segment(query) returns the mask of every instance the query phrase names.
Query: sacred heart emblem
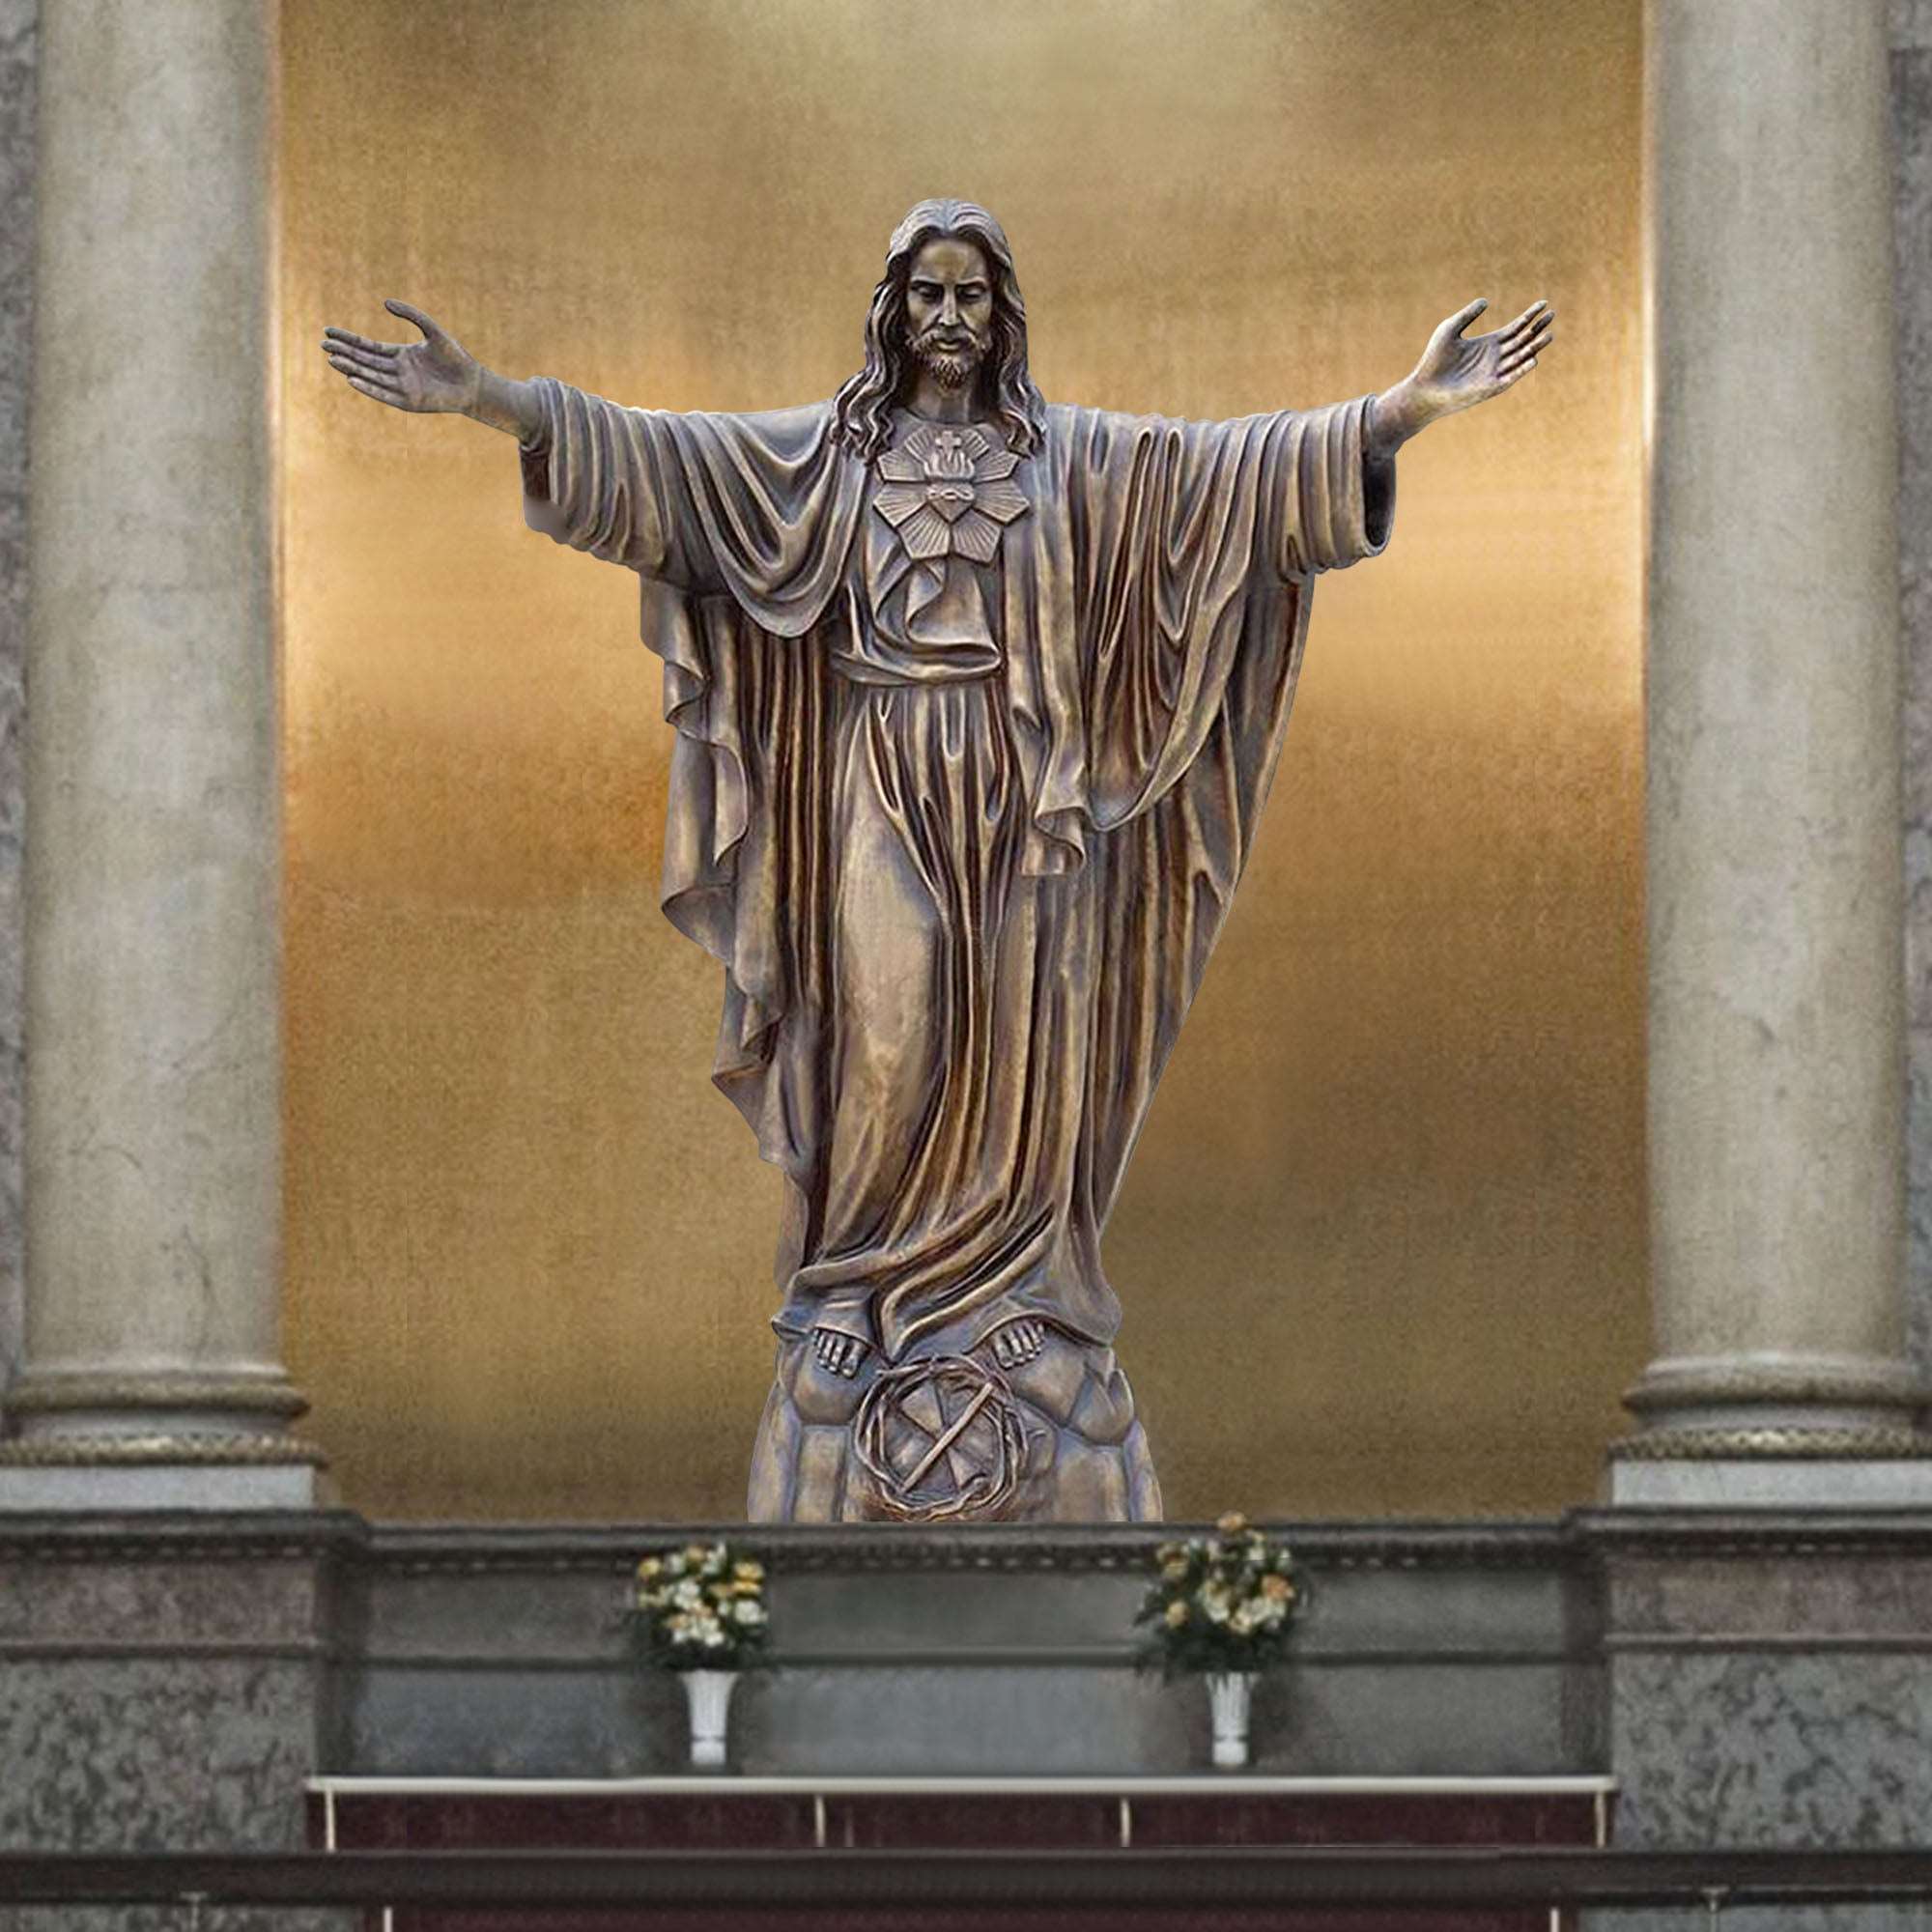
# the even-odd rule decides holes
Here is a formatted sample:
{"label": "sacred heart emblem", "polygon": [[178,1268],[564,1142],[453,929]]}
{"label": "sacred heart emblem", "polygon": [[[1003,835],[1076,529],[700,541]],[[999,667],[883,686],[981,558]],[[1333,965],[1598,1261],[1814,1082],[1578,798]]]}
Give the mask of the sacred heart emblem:
{"label": "sacred heart emblem", "polygon": [[997,554],[1002,527],[1028,510],[1028,497],[1010,478],[1020,459],[978,426],[922,423],[903,442],[877,460],[883,482],[874,498],[874,508],[895,529],[909,557],[920,562],[956,554],[988,564]]}
{"label": "sacred heart emblem", "polygon": [[1017,1488],[1027,1441],[1017,1404],[1002,1376],[969,1357],[946,1356],[880,1371],[851,1425],[854,1450],[887,1514],[905,1520],[924,1521],[997,1515]]}

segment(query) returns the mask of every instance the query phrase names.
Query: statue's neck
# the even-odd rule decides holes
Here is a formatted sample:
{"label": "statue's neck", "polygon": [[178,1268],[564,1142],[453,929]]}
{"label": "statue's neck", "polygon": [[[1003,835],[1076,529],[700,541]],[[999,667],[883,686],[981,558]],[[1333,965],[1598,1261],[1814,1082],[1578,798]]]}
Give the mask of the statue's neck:
{"label": "statue's neck", "polygon": [[974,419],[977,383],[971,380],[957,388],[947,387],[927,369],[921,367],[915,371],[901,397],[901,406],[914,414],[930,420],[966,423]]}

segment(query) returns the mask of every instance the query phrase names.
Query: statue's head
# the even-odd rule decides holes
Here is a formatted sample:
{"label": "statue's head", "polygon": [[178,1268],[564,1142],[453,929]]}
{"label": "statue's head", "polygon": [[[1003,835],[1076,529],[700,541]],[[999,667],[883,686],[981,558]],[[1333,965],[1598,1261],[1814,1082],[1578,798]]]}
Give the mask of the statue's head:
{"label": "statue's head", "polygon": [[875,290],[865,329],[866,365],[840,388],[835,402],[838,435],[867,461],[888,446],[891,410],[901,402],[921,366],[947,387],[974,386],[977,412],[997,421],[1009,447],[1024,456],[1035,450],[1044,431],[1044,404],[1028,372],[1026,320],[1009,244],[998,221],[983,208],[952,197],[922,201],[909,211],[890,240],[884,275]]}

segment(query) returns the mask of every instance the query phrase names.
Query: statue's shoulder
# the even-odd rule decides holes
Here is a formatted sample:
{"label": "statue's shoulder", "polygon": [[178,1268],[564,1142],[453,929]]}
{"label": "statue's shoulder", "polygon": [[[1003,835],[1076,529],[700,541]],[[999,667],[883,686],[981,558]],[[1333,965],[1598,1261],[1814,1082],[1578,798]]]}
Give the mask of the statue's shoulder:
{"label": "statue's shoulder", "polygon": [[1046,411],[1049,433],[1060,437],[1085,435],[1102,432],[1116,435],[1191,426],[1186,420],[1166,415],[1156,412],[1134,412],[1067,405],[1049,404]]}
{"label": "statue's shoulder", "polygon": [[1047,446],[1081,452],[1087,459],[1115,448],[1130,444],[1138,438],[1176,426],[1171,419],[1158,415],[1079,406],[1049,404],[1046,412]]}
{"label": "statue's shoulder", "polygon": [[697,412],[687,414],[684,420],[702,422],[724,436],[752,438],[778,446],[803,446],[830,436],[834,420],[834,404],[830,400],[773,410],[743,412]]}

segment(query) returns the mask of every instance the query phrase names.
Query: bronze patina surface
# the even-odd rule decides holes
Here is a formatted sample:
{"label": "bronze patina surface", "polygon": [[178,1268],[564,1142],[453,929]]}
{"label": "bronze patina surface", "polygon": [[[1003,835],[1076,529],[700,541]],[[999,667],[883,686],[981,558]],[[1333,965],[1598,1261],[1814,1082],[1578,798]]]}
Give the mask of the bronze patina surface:
{"label": "bronze patina surface", "polygon": [[460,412],[520,438],[528,522],[643,579],[643,638],[666,661],[666,712],[677,734],[665,848],[664,909],[726,968],[715,1076],[791,1183],[779,1259],[778,1369],[753,1454],[749,1511],[755,1520],[1147,1520],[1161,1514],[1151,1458],[1113,1346],[1121,1310],[1100,1264],[1100,1237],[1150,1100],[1231,902],[1278,756],[1319,574],[1378,553],[1390,531],[1396,450],[1430,422],[1500,394],[1531,371],[1553,334],[1547,303],[1474,338],[1475,301],[1439,325],[1411,374],[1377,396],[1208,424],[1047,405],[1028,375],[1025,311],[1007,236],[983,208],[943,199],[917,204],[895,233],[866,326],[866,365],[828,403],[749,415],[628,410],[550,379],[512,382],[482,366],[426,313],[390,301],[424,339],[392,345],[331,327],[325,353],[356,390],[408,412]]}

